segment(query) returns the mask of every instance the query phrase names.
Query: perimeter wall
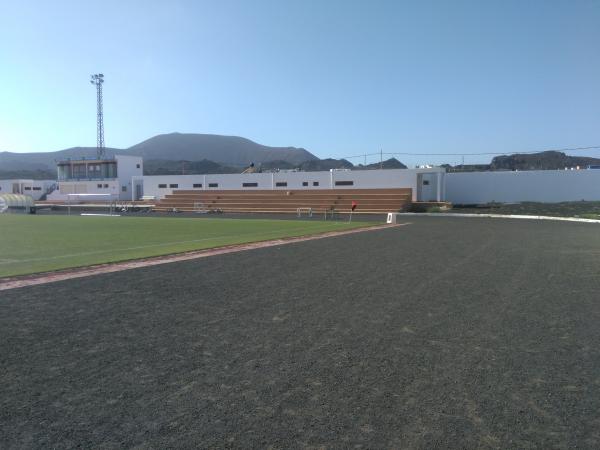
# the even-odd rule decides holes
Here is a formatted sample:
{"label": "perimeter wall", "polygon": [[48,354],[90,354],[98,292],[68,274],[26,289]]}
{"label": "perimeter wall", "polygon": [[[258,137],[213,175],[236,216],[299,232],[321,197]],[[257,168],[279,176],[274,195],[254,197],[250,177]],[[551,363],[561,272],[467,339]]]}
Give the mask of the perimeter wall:
{"label": "perimeter wall", "polygon": [[564,170],[481,172],[446,173],[446,200],[456,204],[483,204],[493,202],[504,202],[509,203],[529,201],[538,202],[589,201],[600,201],[600,170],[594,169],[585,170]]}

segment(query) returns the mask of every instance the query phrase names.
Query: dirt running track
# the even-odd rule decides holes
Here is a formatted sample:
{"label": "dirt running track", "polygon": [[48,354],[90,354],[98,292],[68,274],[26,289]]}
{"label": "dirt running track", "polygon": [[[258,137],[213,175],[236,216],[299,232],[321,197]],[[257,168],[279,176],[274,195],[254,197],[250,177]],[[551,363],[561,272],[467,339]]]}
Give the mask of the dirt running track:
{"label": "dirt running track", "polygon": [[0,448],[351,448],[600,448],[600,234],[597,225],[491,219],[411,218],[408,226],[317,240],[9,290],[0,292]]}

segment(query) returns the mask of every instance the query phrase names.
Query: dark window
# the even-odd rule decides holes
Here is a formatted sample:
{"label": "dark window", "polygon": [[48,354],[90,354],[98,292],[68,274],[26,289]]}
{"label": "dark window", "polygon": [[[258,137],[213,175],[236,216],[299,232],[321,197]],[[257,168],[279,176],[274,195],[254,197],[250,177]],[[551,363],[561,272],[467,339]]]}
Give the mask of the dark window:
{"label": "dark window", "polygon": [[178,188],[178,184],[169,184],[169,187],[172,188]]}
{"label": "dark window", "polygon": [[168,186],[165,184],[160,184],[159,183],[158,188],[165,188]]}
{"label": "dark window", "polygon": [[200,183],[195,183],[197,184],[193,184],[193,188],[202,188],[202,184]]}
{"label": "dark window", "polygon": [[429,185],[429,180],[423,180],[423,185]]}
{"label": "dark window", "polygon": [[104,184],[104,188],[108,188],[110,186],[108,184]]}
{"label": "dark window", "polygon": [[287,182],[276,182],[276,186],[279,187],[287,187]]}
{"label": "dark window", "polygon": [[305,182],[302,183],[302,186],[308,186],[309,184],[309,183],[305,181]]}
{"label": "dark window", "polygon": [[41,187],[33,187],[33,190],[40,191],[41,189]]}
{"label": "dark window", "polygon": [[313,184],[313,186],[319,186],[319,182],[318,181],[314,181]]}
{"label": "dark window", "polygon": [[354,184],[354,182],[352,181],[336,181],[335,184],[337,186],[353,186]]}
{"label": "dark window", "polygon": [[218,187],[218,183],[209,183],[208,186],[210,188],[214,188]]}
{"label": "dark window", "polygon": [[139,169],[140,168],[140,164],[136,164],[136,168]]}
{"label": "dark window", "polygon": [[127,190],[127,186],[122,186],[122,192],[126,192]]}
{"label": "dark window", "polygon": [[24,187],[24,190],[31,190],[31,187]]}
{"label": "dark window", "polygon": [[97,188],[102,188],[102,184],[97,184]]}
{"label": "dark window", "polygon": [[242,186],[245,187],[258,187],[258,183],[254,182],[250,183],[242,183]]}

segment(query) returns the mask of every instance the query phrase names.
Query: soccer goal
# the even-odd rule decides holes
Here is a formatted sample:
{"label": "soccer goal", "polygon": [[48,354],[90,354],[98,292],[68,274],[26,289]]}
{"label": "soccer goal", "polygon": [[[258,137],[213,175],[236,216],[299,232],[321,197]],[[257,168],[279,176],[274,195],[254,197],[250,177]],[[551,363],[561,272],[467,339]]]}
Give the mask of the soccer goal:
{"label": "soccer goal", "polygon": [[339,219],[340,217],[338,211],[333,207],[329,207],[331,208],[325,209],[324,214],[324,219],[326,220],[330,219],[329,220]]}
{"label": "soccer goal", "polygon": [[193,210],[195,213],[204,214],[208,213],[208,210],[203,202],[194,202],[193,209]]}
{"label": "soccer goal", "polygon": [[80,193],[78,194],[67,194],[67,201],[66,205],[67,209],[67,214],[70,215],[73,213],[86,216],[119,216],[116,214],[118,197],[117,194],[110,194]]}
{"label": "soccer goal", "polygon": [[300,218],[301,218],[303,213],[306,214],[307,217],[312,217],[313,215],[313,213],[312,208],[308,207],[300,207],[298,208],[297,209],[297,217]]}

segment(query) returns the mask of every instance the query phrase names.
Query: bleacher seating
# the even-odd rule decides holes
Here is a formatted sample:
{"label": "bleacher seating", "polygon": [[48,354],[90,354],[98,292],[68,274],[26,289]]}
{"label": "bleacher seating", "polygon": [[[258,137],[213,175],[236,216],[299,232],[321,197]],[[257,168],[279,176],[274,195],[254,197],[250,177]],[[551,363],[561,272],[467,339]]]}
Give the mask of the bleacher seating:
{"label": "bleacher seating", "polygon": [[350,213],[352,201],[356,201],[359,205],[354,212],[360,214],[379,214],[403,210],[412,200],[412,191],[409,187],[396,189],[356,189],[280,190],[175,190],[156,203],[154,209],[158,211],[197,211],[201,208],[206,211],[215,211],[249,213],[296,213],[298,208],[311,208],[314,213],[321,213],[333,210],[340,213]]}

